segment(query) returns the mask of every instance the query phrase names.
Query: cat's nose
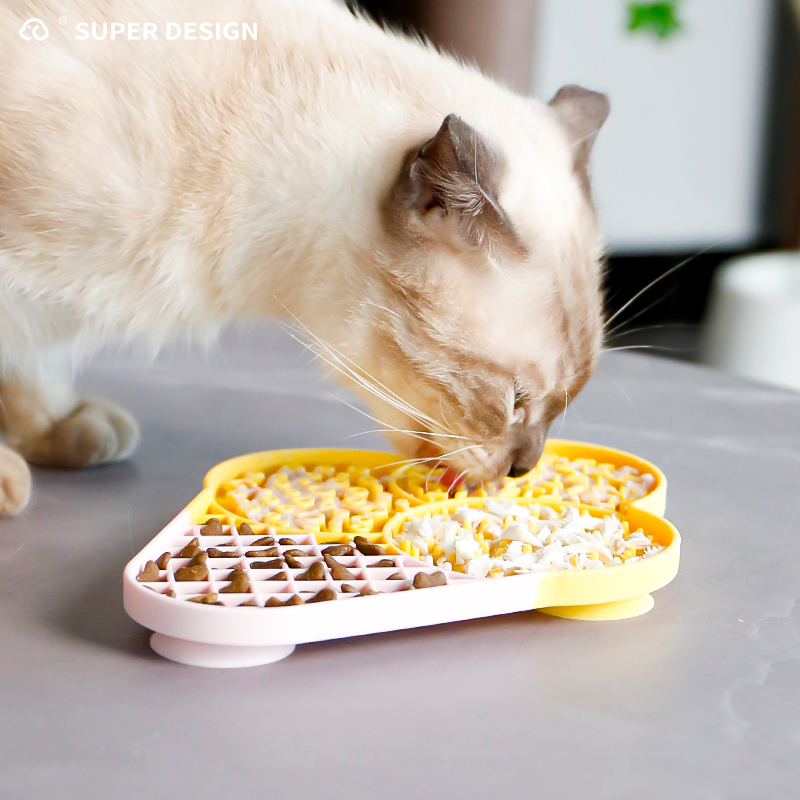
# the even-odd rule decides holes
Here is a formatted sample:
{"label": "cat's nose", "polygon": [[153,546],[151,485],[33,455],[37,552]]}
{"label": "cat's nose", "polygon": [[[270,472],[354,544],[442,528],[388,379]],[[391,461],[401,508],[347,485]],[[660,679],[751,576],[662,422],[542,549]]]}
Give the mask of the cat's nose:
{"label": "cat's nose", "polygon": [[544,428],[536,430],[532,433],[524,444],[516,448],[512,454],[512,460],[507,475],[511,478],[515,478],[522,477],[536,466],[543,452],[546,440],[547,428]]}
{"label": "cat's nose", "polygon": [[516,478],[521,477],[530,471],[528,467],[520,466],[515,465],[517,464],[512,464],[509,469],[508,473],[508,477],[512,478]]}

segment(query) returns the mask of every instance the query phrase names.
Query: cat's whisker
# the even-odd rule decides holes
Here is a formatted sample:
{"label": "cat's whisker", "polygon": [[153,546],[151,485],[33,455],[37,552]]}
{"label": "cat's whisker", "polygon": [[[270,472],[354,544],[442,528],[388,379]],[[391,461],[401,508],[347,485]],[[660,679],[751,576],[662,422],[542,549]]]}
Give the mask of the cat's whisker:
{"label": "cat's whisker", "polygon": [[471,441],[468,437],[446,434],[442,434],[423,431],[417,431],[406,429],[402,429],[392,427],[384,429],[376,429],[358,432],[345,437],[341,440],[344,441],[358,436],[375,433],[389,433],[393,432],[411,435],[415,435],[419,438],[421,436],[430,436],[442,438],[458,439],[467,441]]}
{"label": "cat's whisker", "polygon": [[[426,421],[438,426],[442,427],[437,421],[417,409],[379,381],[366,370],[319,337],[281,302],[284,308],[293,318],[305,333],[316,342],[349,373],[363,381],[362,385],[384,399],[388,402],[389,396],[402,406],[406,413],[417,418],[421,421]],[[352,365],[358,372],[357,374],[348,364]],[[378,392],[377,387],[382,391]]]}
{"label": "cat's whisker", "polygon": [[[422,412],[401,398],[395,393],[346,356],[321,339],[279,301],[284,308],[295,320],[303,332],[321,347],[336,364],[326,361],[330,366],[355,380],[363,388],[372,393],[380,399],[420,422],[428,424],[433,427],[438,427],[448,433],[451,433],[437,421]],[[308,343],[303,343],[314,352],[318,352]],[[291,327],[284,322],[285,327]]]}
{"label": "cat's whisker", "polygon": [[437,459],[440,462],[459,453],[479,448],[481,445],[473,445],[468,447],[457,449],[441,456],[435,456],[428,458],[407,459],[387,464],[381,466],[386,467],[405,465],[428,463]]}
{"label": "cat's whisker", "polygon": [[[644,325],[634,328],[626,330],[615,329],[615,331],[609,333],[608,339],[620,339],[627,336],[646,331],[651,331],[659,329],[672,328],[678,328],[695,329],[696,325],[692,323],[677,323],[666,323],[655,325]],[[628,322],[636,317],[632,317]]]}
{"label": "cat's whisker", "polygon": [[710,245],[675,265],[663,273],[640,290],[617,310],[604,324],[604,329],[608,326],[633,303],[640,297],[663,280],[676,271],[712,249],[721,243],[718,242]]}
{"label": "cat's whisker", "polygon": [[652,303],[649,304],[642,309],[631,316],[623,320],[617,325],[608,331],[606,338],[612,338],[617,335],[621,328],[637,319],[666,299],[674,292],[677,286],[674,286]]}
{"label": "cat's whisker", "polygon": [[569,404],[569,394],[567,389],[565,388],[564,392],[565,394],[565,405],[564,410],[561,415],[561,420],[558,431],[555,438],[559,438],[564,424]]}
{"label": "cat's whisker", "polygon": [[468,470],[465,469],[458,475],[453,483],[451,488],[457,488],[462,480],[467,474]]}
{"label": "cat's whisker", "polygon": [[628,350],[637,350],[641,349],[652,350],[662,350],[671,351],[676,349],[674,348],[670,348],[653,345],[641,344],[639,345],[634,345],[620,346],[608,348],[603,348],[603,353],[618,352]]}
{"label": "cat's whisker", "polygon": [[438,468],[441,463],[441,459],[435,463],[426,476],[425,487],[425,492],[428,493],[429,482],[430,478],[434,471]]}
{"label": "cat's whisker", "polygon": [[311,352],[318,359],[329,365],[333,369],[352,379],[361,386],[372,393],[380,399],[397,408],[404,413],[409,413],[406,409],[400,407],[389,397],[384,396],[382,393],[360,376],[347,368],[342,366],[333,360],[337,357],[333,354],[327,355],[328,351],[324,354],[315,348],[314,345],[303,340],[293,333],[293,329],[287,324],[283,322],[283,326],[292,338]]}
{"label": "cat's whisker", "polygon": [[396,312],[384,306],[369,300],[363,300],[359,301],[359,305],[369,305],[384,311],[389,314],[394,316],[397,318],[402,320],[402,316]]}
{"label": "cat's whisker", "polygon": [[[373,432],[387,432],[391,431],[398,432],[402,432],[433,446],[437,446],[435,442],[425,437],[397,429],[385,422],[371,415],[340,397],[331,395],[337,400],[358,413],[379,424],[387,426],[386,430]],[[343,441],[347,439],[360,434],[353,434],[352,436],[344,437]]]}
{"label": "cat's whisker", "polygon": [[[293,333],[300,333],[296,331],[287,323],[281,323],[293,338],[319,357],[335,370],[350,378],[382,400],[407,413],[407,409],[402,409],[388,396],[376,388],[369,380],[346,365],[332,347],[318,337],[306,326],[298,320],[298,325],[302,326],[302,332],[316,342],[316,346],[310,342],[303,341]],[[328,357],[324,357],[316,347],[322,348]]]}

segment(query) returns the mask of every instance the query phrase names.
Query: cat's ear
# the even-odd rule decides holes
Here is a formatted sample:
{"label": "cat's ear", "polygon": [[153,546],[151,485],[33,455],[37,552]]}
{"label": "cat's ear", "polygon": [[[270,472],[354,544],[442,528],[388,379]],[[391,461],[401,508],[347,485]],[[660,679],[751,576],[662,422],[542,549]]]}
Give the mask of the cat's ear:
{"label": "cat's ear", "polygon": [[588,90],[576,85],[568,85],[561,88],[548,104],[555,112],[560,122],[566,131],[572,148],[574,168],[584,187],[588,190],[588,163],[597,134],[608,116],[610,108],[609,100],[604,94]]}
{"label": "cat's ear", "polygon": [[444,219],[470,247],[479,247],[495,245],[505,246],[517,251],[523,248],[511,222],[498,200],[498,187],[503,174],[503,162],[479,133],[455,114],[449,114],[436,134],[406,159],[395,197],[404,209],[413,213],[425,224],[436,226]]}

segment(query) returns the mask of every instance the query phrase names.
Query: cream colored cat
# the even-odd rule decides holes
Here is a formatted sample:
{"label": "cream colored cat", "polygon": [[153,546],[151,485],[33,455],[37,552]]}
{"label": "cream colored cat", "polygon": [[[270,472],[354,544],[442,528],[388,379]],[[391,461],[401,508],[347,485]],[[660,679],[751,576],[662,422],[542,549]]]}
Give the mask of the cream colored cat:
{"label": "cream colored cat", "polygon": [[[513,94],[472,69],[417,42],[387,32],[331,0],[259,0],[240,2],[0,0],[0,422],[7,444],[31,463],[72,469],[126,458],[136,446],[139,431],[130,413],[105,399],[79,399],[70,388],[73,369],[96,348],[110,341],[141,340],[157,346],[177,336],[207,337],[231,320],[278,315],[299,326],[326,361],[363,395],[401,453],[438,460],[479,479],[527,469],[537,461],[548,427],[592,373],[601,343],[600,240],[588,188],[586,161],[609,106],[604,96],[571,86],[560,91],[548,106]],[[169,21],[257,23],[257,40],[165,41]],[[31,484],[26,462],[0,447],[0,513],[14,513],[26,504]],[[159,40],[77,40],[76,23],[156,23]],[[25,39],[18,33],[28,17],[40,18],[50,31],[46,40]]]}

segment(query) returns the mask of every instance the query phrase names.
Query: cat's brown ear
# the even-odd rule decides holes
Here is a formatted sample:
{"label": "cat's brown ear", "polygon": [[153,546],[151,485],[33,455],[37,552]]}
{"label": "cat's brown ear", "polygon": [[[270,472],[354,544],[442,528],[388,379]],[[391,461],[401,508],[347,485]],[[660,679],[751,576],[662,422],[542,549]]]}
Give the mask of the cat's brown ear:
{"label": "cat's brown ear", "polygon": [[588,191],[588,165],[591,151],[598,133],[609,114],[610,106],[607,96],[575,85],[568,85],[561,88],[548,104],[555,112],[559,120],[566,131],[572,148],[575,171],[584,186]]}
{"label": "cat's brown ear", "polygon": [[460,234],[469,246],[504,245],[516,251],[523,248],[511,222],[498,200],[498,187],[504,171],[503,161],[476,130],[454,114],[449,114],[435,135],[407,158],[394,193],[395,202],[405,211],[414,213],[422,220],[435,221],[436,217],[446,216],[455,220]]}

